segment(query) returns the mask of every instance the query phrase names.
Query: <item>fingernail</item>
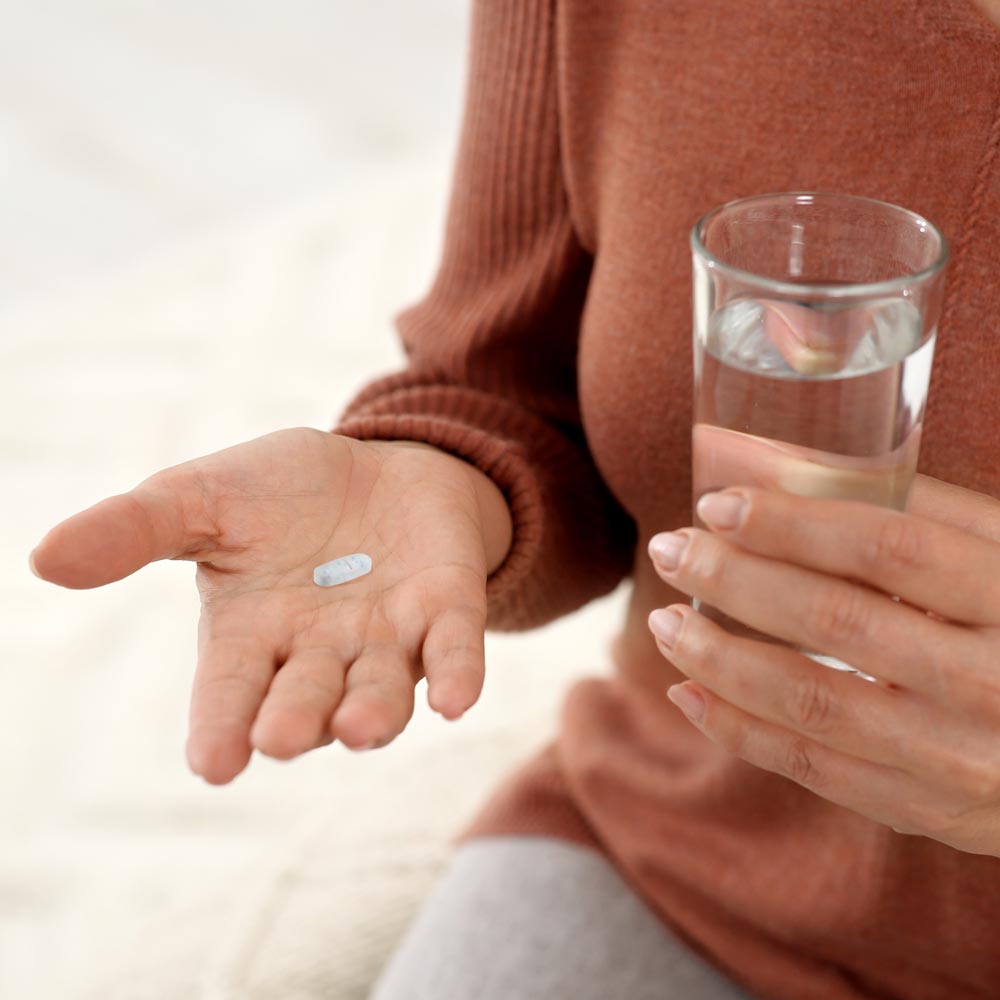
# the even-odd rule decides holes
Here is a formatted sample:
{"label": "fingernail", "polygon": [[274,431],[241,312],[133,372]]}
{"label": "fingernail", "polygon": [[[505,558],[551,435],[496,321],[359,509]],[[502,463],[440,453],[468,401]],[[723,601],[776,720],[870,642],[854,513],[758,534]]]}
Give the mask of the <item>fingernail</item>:
{"label": "fingernail", "polygon": [[34,549],[29,555],[29,566],[33,574],[40,579],[42,579],[37,569],[35,562],[34,553]]}
{"label": "fingernail", "polygon": [[714,528],[731,529],[739,527],[744,517],[747,505],[746,499],[740,494],[714,492],[703,495],[699,500],[696,507],[697,514],[705,523]]}
{"label": "fingernail", "polygon": [[672,647],[682,623],[682,615],[672,608],[655,609],[649,616],[648,623],[651,630],[667,647]]}
{"label": "fingernail", "polygon": [[648,550],[650,555],[661,569],[668,571],[676,569],[679,564],[682,554],[688,543],[688,536],[675,533],[661,533],[656,535],[650,540]]}
{"label": "fingernail", "polygon": [[687,718],[695,724],[700,723],[704,717],[706,707],[704,699],[695,689],[688,687],[686,683],[682,683],[669,688],[667,693],[671,701],[678,706]]}

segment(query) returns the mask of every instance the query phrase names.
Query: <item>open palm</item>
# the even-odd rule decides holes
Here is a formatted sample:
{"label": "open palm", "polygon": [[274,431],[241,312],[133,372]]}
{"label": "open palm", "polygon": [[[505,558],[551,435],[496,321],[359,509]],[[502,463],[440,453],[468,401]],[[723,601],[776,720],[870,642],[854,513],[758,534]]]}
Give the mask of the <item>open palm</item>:
{"label": "open palm", "polygon": [[[213,784],[229,781],[245,767],[253,749],[286,759],[336,739],[355,749],[385,744],[401,732],[412,714],[414,684],[426,674],[430,706],[450,719],[462,714],[478,697],[483,679],[487,560],[476,488],[464,462],[434,449],[397,442],[362,442],[309,428],[292,427],[159,472],[128,493],[107,499],[52,528],[33,553],[33,568],[42,578],[72,588],[94,587],[118,580],[157,558],[195,560],[202,606],[187,748],[190,767]],[[359,551],[372,557],[372,573],[329,589],[314,585],[312,575],[315,565]]]}

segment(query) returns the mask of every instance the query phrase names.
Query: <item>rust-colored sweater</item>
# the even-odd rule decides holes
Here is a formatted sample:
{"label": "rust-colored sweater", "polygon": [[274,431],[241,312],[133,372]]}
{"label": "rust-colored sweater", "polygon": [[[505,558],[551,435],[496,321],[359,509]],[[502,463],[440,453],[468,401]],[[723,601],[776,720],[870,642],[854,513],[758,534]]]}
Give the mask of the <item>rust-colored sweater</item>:
{"label": "rust-colored sweater", "polygon": [[370,385],[351,403],[335,430],[359,438],[407,438],[433,443],[473,463],[501,487],[511,506],[515,536],[509,556],[488,582],[490,627],[523,630],[570,612],[632,575],[631,610],[613,647],[616,679],[583,681],[569,694],[557,742],[503,786],[471,832],[534,832],[569,838],[601,849],[674,931],[757,996],[779,1000],[853,1000],[864,997],[946,1000],[1000,997],[1000,859],[961,853],[928,839],[903,836],[728,755],[687,723],[663,694],[677,674],[658,654],[645,624],[648,611],[678,598],[653,574],[644,547],[653,532],[690,524],[690,227],[710,207],[742,195],[778,190],[821,190],[877,197],[923,213],[943,229],[953,248],[920,469],[928,474],[997,496],[1000,484],[1000,34],[969,0],[479,0],[474,11],[467,103],[441,267],[430,294],[398,319],[409,367]]}

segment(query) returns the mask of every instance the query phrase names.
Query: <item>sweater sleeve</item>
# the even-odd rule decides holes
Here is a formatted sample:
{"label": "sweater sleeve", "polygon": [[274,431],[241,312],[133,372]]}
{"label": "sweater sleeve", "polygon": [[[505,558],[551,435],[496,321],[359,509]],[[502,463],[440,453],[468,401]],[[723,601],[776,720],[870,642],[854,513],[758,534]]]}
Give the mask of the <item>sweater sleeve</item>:
{"label": "sweater sleeve", "polygon": [[592,261],[576,239],[562,178],[556,81],[554,0],[476,0],[472,16],[469,76],[442,258],[430,292],[396,319],[408,367],[370,383],[348,404],[333,432],[360,439],[403,439],[427,442],[469,461],[496,483],[510,504],[514,539],[506,558],[487,580],[488,629],[527,629],[548,622],[613,589],[629,570],[636,537],[633,523],[607,489],[587,449],[576,389],[576,346]]}

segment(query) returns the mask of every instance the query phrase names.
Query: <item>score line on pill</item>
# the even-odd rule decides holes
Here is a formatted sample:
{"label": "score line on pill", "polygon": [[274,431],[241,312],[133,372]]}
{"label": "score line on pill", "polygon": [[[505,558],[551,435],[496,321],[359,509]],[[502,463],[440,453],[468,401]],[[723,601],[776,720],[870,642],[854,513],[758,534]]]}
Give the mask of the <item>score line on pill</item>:
{"label": "score line on pill", "polygon": [[313,580],[315,584],[325,587],[333,586],[354,580],[369,573],[373,567],[371,557],[363,553],[356,553],[326,562],[316,567],[313,572]]}

